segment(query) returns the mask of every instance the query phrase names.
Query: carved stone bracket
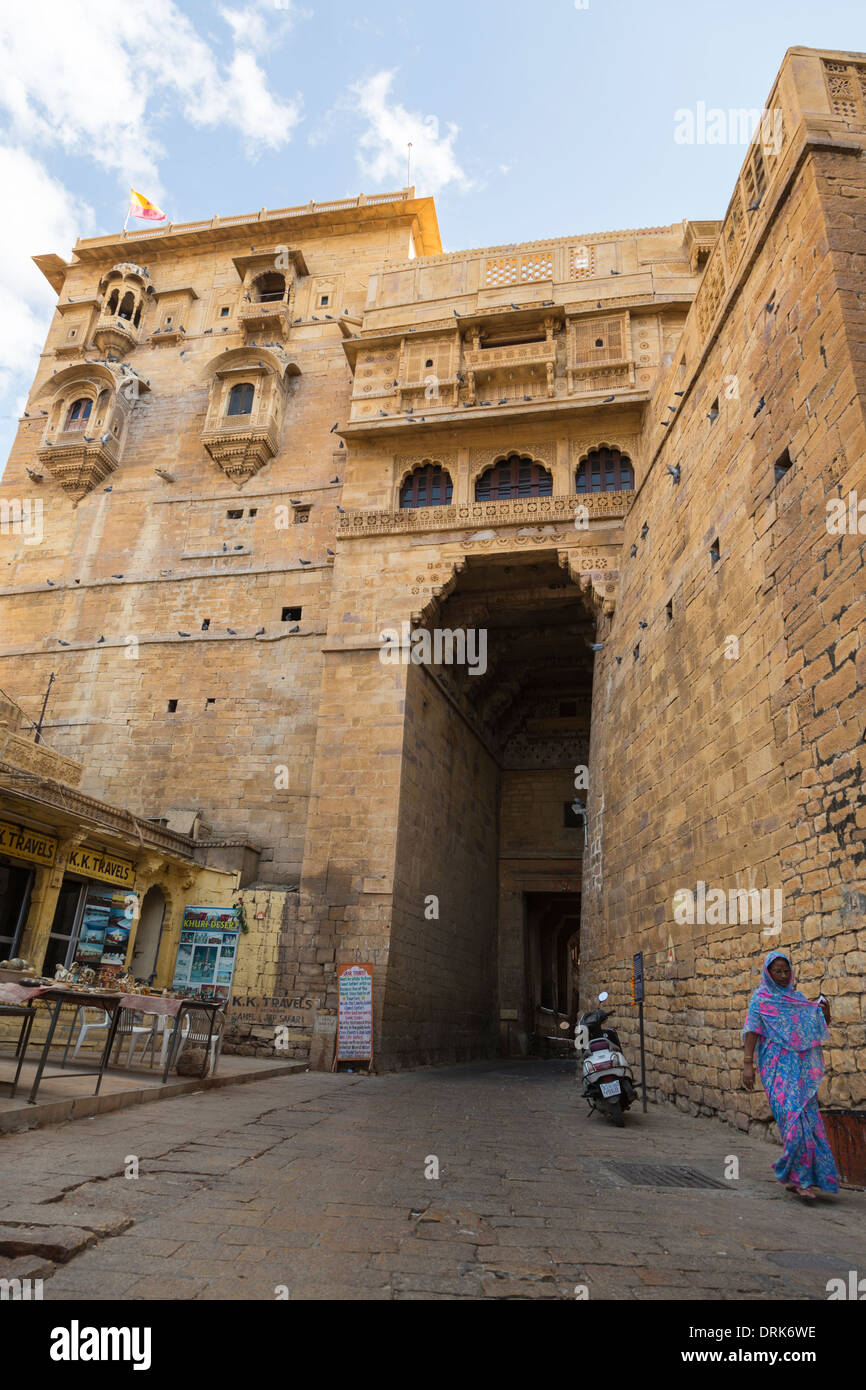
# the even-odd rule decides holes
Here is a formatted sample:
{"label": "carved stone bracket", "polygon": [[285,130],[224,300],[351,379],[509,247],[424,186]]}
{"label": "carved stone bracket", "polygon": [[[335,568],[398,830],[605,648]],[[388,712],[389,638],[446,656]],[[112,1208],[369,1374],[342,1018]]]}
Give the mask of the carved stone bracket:
{"label": "carved stone bracket", "polygon": [[559,564],[579,586],[586,606],[596,619],[613,616],[615,609],[619,586],[619,571],[614,569],[594,570],[586,570],[582,568],[582,558],[580,549],[562,550],[557,551]]}
{"label": "carved stone bracket", "polygon": [[276,454],[277,444],[269,428],[252,428],[244,433],[212,431],[203,435],[203,445],[214,461],[237,486],[241,487],[254,476]]}

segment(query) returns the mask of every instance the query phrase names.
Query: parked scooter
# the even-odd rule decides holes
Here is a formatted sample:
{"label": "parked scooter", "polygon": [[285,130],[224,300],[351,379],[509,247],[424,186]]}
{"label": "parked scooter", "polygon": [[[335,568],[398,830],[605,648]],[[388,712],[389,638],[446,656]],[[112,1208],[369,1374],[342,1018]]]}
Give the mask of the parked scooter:
{"label": "parked scooter", "polygon": [[[624,1127],[624,1113],[638,1097],[630,1069],[622,1052],[617,1031],[612,1027],[604,1028],[604,1024],[612,1012],[600,1008],[580,1014],[575,1032],[575,1045],[582,1068],[582,1095],[587,1099],[591,1111],[597,1110],[608,1118],[618,1127]],[[606,991],[599,994],[599,1001],[602,1005],[609,997]]]}

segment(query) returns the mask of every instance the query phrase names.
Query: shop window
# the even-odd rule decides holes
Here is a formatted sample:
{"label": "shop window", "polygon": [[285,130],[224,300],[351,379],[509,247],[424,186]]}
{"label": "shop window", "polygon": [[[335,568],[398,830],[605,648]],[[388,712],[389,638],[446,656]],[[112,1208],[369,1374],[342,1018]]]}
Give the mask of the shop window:
{"label": "shop window", "polygon": [[85,884],[71,879],[64,879],[59,892],[45,957],[41,967],[42,974],[53,979],[56,966],[70,963],[76,941],[83,903]]}
{"label": "shop window", "polygon": [[629,490],[634,489],[634,474],[630,459],[627,455],[621,454],[619,450],[605,447],[590,451],[578,466],[575,477],[575,487],[577,493]]}
{"label": "shop window", "polygon": [[252,383],[238,383],[230,389],[227,410],[228,417],[251,414],[255,390]]}
{"label": "shop window", "polygon": [[400,508],[419,508],[429,506],[450,505],[452,500],[452,481],[449,473],[436,463],[429,463],[416,468],[403,482],[400,492]]}
{"label": "shop window", "polygon": [[0,862],[0,959],[9,959],[18,954],[20,939],[27,913],[34,871],[11,864]]}

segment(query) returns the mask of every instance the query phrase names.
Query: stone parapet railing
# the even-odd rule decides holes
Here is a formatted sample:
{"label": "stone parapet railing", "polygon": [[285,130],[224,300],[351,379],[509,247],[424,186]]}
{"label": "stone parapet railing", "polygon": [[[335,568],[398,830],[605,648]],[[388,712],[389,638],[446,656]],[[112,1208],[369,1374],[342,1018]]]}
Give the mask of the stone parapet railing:
{"label": "stone parapet railing", "polygon": [[45,746],[10,730],[0,730],[0,761],[18,770],[29,772],[63,784],[69,787],[76,787],[80,785],[83,769],[82,764]]}
{"label": "stone parapet railing", "polygon": [[632,494],[626,491],[597,494],[572,494],[561,496],[538,497],[388,511],[358,510],[340,516],[337,532],[339,538],[400,533],[551,523],[564,523],[574,526],[577,507],[587,507],[590,521],[616,519],[626,516]]}

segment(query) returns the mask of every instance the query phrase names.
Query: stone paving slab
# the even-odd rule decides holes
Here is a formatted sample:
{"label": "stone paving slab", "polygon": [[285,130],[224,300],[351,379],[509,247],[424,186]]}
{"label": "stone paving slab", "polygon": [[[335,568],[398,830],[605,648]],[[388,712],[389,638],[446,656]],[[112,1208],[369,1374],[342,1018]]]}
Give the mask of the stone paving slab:
{"label": "stone paving slab", "polygon": [[[13,1232],[47,1211],[42,1236],[64,1211],[72,1211],[87,1242],[45,1282],[44,1298],[270,1300],[285,1285],[292,1300],[573,1299],[578,1285],[596,1299],[826,1299],[826,1280],[862,1266],[866,1247],[866,1193],[849,1191],[806,1208],[785,1194],[769,1170],[778,1149],[715,1121],[689,1118],[671,1107],[630,1112],[623,1131],[587,1115],[576,1093],[572,1064],[502,1062],[374,1077],[306,1073],[247,1085],[231,1093],[179,1097],[151,1110],[147,1126],[133,1112],[100,1116],[90,1122],[0,1138],[0,1176],[11,1174],[0,1225]],[[609,1162],[688,1165],[722,1181],[730,1156],[739,1160],[740,1176],[721,1190],[632,1186]],[[139,1157],[139,1178],[123,1176],[128,1155]],[[439,1160],[439,1179],[424,1178],[430,1154]]]}

